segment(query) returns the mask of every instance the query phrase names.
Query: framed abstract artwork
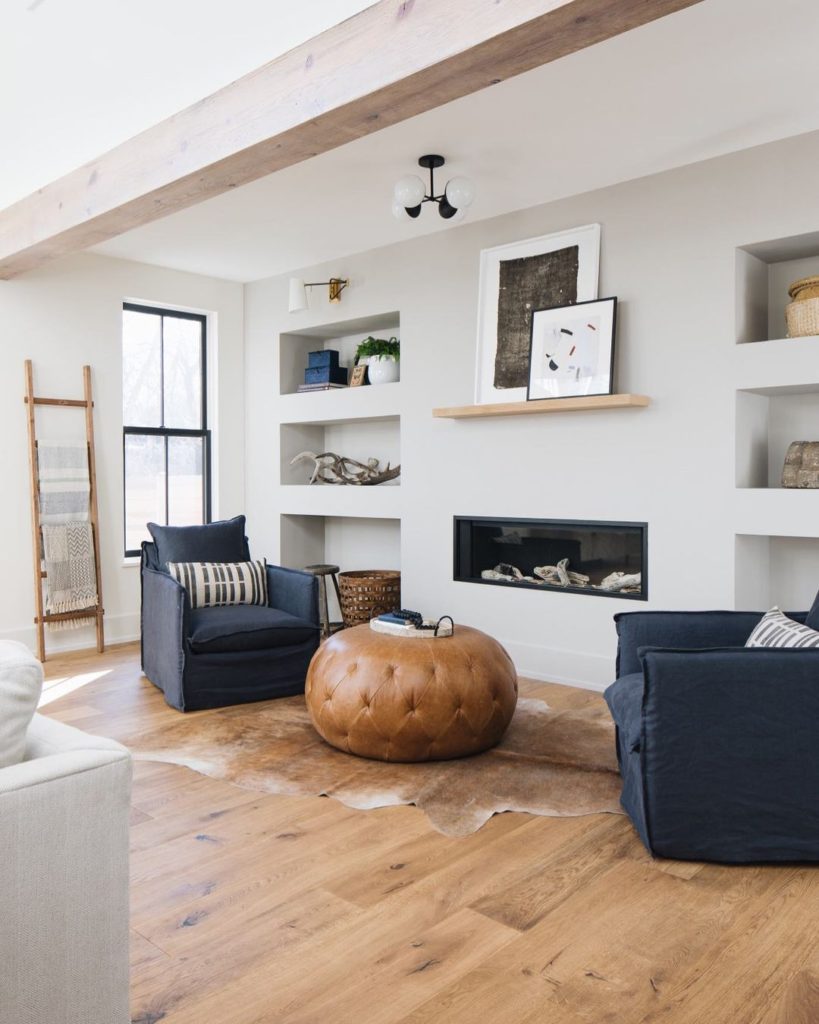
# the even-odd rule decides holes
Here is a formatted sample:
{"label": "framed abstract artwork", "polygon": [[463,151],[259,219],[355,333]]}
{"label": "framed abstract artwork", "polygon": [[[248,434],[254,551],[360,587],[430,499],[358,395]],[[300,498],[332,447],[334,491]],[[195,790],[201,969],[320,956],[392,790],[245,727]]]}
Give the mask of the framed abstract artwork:
{"label": "framed abstract artwork", "polygon": [[477,404],[523,401],[527,397],[532,314],[534,310],[597,299],[600,241],[600,224],[593,224],[549,235],[486,249],[481,251],[475,400]]}
{"label": "framed abstract artwork", "polygon": [[613,383],[614,349],[617,299],[613,297],[532,311],[527,398],[533,400],[612,394]]}

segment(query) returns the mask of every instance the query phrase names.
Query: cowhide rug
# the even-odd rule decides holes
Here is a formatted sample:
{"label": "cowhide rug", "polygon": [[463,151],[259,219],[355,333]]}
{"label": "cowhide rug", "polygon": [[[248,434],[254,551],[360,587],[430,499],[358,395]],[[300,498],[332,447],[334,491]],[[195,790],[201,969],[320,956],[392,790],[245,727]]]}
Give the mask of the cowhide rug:
{"label": "cowhide rug", "polygon": [[164,726],[126,741],[137,759],[181,764],[205,775],[263,793],[330,796],[351,807],[364,809],[412,803],[424,811],[434,828],[447,836],[462,836],[476,831],[494,814],[510,810],[548,816],[575,816],[598,812],[619,813],[620,784],[614,749],[614,727],[603,705],[575,710],[555,710],[539,699],[519,698],[514,718],[501,744],[492,750],[465,759],[414,764],[393,764],[359,758],[336,750],[323,741],[312,728],[302,696],[175,717]]}

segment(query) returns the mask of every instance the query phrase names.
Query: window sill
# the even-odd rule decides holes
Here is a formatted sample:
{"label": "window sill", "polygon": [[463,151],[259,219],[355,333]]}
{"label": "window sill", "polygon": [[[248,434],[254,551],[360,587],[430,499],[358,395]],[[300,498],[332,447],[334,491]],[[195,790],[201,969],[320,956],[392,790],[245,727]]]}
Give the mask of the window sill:
{"label": "window sill", "polygon": [[140,556],[133,556],[131,557],[127,557],[123,559],[122,564],[122,568],[132,568],[139,567],[141,562]]}

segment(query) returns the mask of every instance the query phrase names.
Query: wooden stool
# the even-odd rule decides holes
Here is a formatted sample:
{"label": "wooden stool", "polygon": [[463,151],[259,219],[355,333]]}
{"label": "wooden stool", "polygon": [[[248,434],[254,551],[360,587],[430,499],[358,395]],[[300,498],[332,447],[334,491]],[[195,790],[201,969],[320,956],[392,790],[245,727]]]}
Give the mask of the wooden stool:
{"label": "wooden stool", "polygon": [[336,574],[339,572],[339,566],[328,564],[313,564],[305,567],[305,571],[309,572],[318,577],[321,624],[321,638],[325,639],[335,632],[344,628],[342,622],[331,622],[329,616],[328,598],[326,576],[331,577],[339,604],[341,608],[341,598]]}

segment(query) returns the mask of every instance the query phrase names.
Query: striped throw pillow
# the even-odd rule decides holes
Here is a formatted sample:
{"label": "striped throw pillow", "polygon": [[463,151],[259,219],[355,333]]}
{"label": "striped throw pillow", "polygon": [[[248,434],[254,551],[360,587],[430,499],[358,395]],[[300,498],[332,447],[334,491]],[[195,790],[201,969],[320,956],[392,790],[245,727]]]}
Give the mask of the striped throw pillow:
{"label": "striped throw pillow", "polygon": [[762,617],[746,642],[746,647],[795,648],[819,648],[819,632],[789,618],[776,606]]}
{"label": "striped throw pillow", "polygon": [[187,590],[192,608],[246,604],[251,605],[268,605],[266,560],[226,563],[190,562],[168,562],[168,572]]}

